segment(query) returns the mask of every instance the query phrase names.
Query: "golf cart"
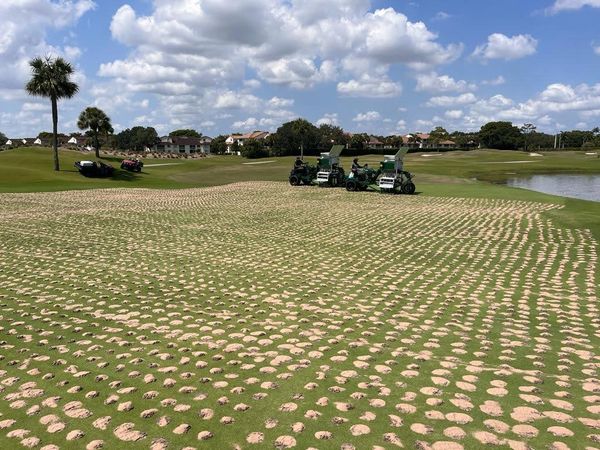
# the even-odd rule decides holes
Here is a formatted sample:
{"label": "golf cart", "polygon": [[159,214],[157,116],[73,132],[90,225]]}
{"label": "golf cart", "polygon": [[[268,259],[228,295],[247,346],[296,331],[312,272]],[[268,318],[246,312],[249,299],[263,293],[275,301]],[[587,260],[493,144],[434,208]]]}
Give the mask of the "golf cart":
{"label": "golf cart", "polygon": [[114,172],[114,167],[99,161],[93,161],[86,160],[82,161],[77,161],[74,165],[79,171],[83,176],[90,177],[97,177],[101,178],[108,177],[112,176]]}
{"label": "golf cart", "polygon": [[135,159],[126,159],[121,162],[121,169],[127,170],[133,172],[141,172],[143,166],[143,162],[141,160]]}

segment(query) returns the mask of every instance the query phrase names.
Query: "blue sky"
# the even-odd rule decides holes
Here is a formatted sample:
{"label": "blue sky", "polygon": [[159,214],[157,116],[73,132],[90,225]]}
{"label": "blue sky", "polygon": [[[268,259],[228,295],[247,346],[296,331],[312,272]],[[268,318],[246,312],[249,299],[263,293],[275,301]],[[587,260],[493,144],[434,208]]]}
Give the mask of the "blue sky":
{"label": "blue sky", "polygon": [[60,131],[76,131],[76,117],[85,106],[98,106],[109,114],[117,131],[134,125],[153,126],[162,134],[178,128],[194,128],[210,136],[257,129],[273,131],[282,123],[301,116],[315,123],[332,123],[350,131],[387,135],[429,130],[438,125],[450,130],[476,130],[490,120],[509,120],[518,125],[529,122],[546,132],[570,129],[590,129],[600,124],[600,0],[461,1],[311,0],[134,0],[127,2],[112,0],[4,0],[0,5],[0,58],[6,67],[0,74],[0,131],[11,137],[28,137],[50,128],[50,108],[47,100],[28,97],[22,88],[29,77],[27,61],[37,55],[62,55],[74,64],[81,90],[75,99],[60,102]]}

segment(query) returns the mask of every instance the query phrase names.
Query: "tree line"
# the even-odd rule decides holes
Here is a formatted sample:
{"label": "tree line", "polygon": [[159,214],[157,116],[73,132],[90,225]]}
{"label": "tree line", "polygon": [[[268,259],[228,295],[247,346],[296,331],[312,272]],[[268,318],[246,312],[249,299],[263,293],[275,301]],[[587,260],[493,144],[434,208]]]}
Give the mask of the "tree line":
{"label": "tree line", "polygon": [[[335,144],[345,145],[348,149],[347,154],[356,155],[373,152],[369,145],[371,137],[375,138],[387,148],[398,148],[406,145],[418,148],[422,140],[419,135],[428,134],[428,148],[441,147],[444,141],[452,141],[458,149],[476,148],[480,147],[505,150],[528,150],[539,149],[600,147],[600,129],[596,128],[590,131],[575,130],[562,132],[556,135],[539,132],[534,124],[528,123],[518,127],[507,121],[494,121],[483,125],[479,131],[471,132],[456,131],[448,132],[445,128],[438,126],[426,133],[419,132],[407,133],[407,142],[401,135],[369,135],[364,133],[354,134],[345,133],[341,127],[328,124],[317,126],[304,119],[296,119],[282,125],[265,139],[255,142],[248,139],[241,148],[234,144],[231,150],[247,157],[281,156],[298,155],[303,151],[305,155],[315,155],[328,150]],[[211,144],[211,152],[219,154],[224,153],[229,149],[225,142],[228,136],[223,135],[215,137]]]}

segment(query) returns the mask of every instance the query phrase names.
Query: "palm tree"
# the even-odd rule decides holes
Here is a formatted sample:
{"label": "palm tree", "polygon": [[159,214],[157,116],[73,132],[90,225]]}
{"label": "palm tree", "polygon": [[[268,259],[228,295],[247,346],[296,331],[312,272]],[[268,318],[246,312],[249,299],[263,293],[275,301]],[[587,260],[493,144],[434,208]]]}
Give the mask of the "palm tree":
{"label": "palm tree", "polygon": [[89,129],[94,140],[94,145],[96,157],[100,159],[99,150],[100,146],[98,137],[101,132],[106,133],[114,131],[112,127],[110,118],[100,109],[96,107],[89,107],[82,111],[78,119],[77,126],[82,130]]}
{"label": "palm tree", "polygon": [[70,77],[74,74],[74,70],[70,63],[59,57],[53,59],[49,56],[44,58],[37,57],[30,61],[30,65],[32,70],[32,77],[25,87],[28,94],[35,96],[40,96],[50,98],[52,110],[53,134],[54,168],[56,171],[60,170],[58,155],[58,109],[57,104],[59,99],[64,98],[71,98],[78,92],[79,88],[77,84],[71,81]]}

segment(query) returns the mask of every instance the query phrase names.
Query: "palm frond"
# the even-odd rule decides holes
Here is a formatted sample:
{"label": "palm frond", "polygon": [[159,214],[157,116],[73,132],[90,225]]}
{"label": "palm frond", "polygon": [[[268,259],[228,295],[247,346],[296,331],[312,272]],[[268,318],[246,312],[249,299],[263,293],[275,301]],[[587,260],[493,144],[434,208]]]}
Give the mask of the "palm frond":
{"label": "palm frond", "polygon": [[70,77],[74,72],[72,65],[60,57],[53,59],[49,57],[44,58],[36,57],[30,63],[32,77],[25,87],[26,90],[30,95],[48,97],[57,99],[64,98],[71,98],[78,92],[79,88],[77,84],[71,81]]}

